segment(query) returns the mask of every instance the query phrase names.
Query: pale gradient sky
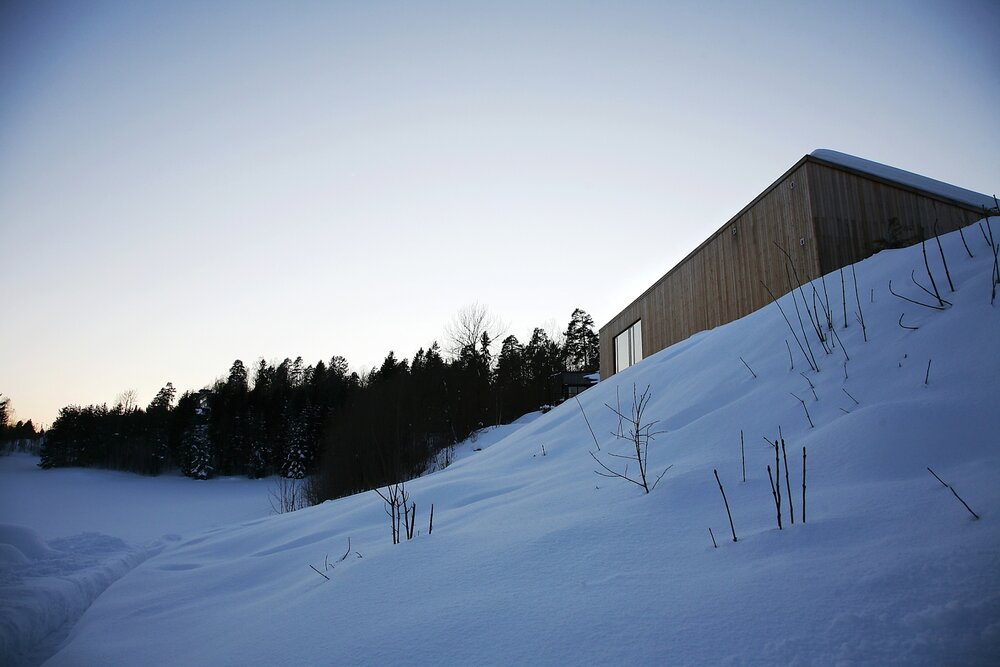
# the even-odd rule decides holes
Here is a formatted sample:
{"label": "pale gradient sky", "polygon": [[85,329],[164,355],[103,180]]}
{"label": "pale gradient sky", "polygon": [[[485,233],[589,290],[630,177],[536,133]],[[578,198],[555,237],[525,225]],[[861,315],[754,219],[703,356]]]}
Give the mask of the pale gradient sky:
{"label": "pale gradient sky", "polygon": [[1000,5],[995,2],[734,2],[730,3],[108,2],[6,2],[0,6],[0,281],[5,299],[0,324],[0,393],[10,397],[19,418],[50,424],[62,405],[113,402],[119,392],[134,387],[143,406],[167,380],[180,389],[199,389],[227,371],[232,361],[302,356],[307,363],[343,354],[355,369],[379,364],[389,350],[406,357],[437,339],[458,308],[475,300],[491,307],[523,341],[537,324],[565,325],[574,306],[589,310],[599,327],[805,154],[820,147],[847,152],[987,193],[1000,190]]}

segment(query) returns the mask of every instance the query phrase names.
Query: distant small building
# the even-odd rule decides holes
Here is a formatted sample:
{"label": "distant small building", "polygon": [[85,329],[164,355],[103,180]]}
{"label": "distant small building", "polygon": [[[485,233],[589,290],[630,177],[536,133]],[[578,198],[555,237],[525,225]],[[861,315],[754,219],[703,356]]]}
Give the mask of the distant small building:
{"label": "distant small building", "polygon": [[909,172],[834,151],[819,149],[804,157],[645,292],[600,329],[600,375],[603,379],[695,333],[733,321],[770,303],[767,287],[778,297],[791,289],[785,274],[786,260],[782,250],[789,254],[803,283],[865,258],[883,249],[911,245],[938,233],[949,232],[981,219],[984,210],[995,206],[991,197]]}
{"label": "distant small building", "polygon": [[550,381],[549,402],[554,405],[574,397],[598,382],[600,378],[599,372],[593,371],[566,371],[551,375]]}

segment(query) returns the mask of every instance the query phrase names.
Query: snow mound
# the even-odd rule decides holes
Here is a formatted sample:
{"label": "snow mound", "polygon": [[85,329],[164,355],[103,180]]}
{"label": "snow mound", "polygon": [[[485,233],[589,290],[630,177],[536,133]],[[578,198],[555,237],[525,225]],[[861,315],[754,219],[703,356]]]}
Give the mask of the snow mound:
{"label": "snow mound", "polygon": [[0,524],[0,546],[7,546],[21,554],[23,558],[33,560],[45,557],[50,553],[50,549],[36,532],[27,527],[9,524]]}
{"label": "snow mound", "polygon": [[163,547],[160,543],[144,549],[131,548],[120,539],[95,533],[85,533],[52,541],[47,544],[32,530],[16,526],[2,526],[0,530],[0,540],[16,539],[20,546],[0,543],[0,553],[13,554],[14,558],[0,558],[0,653],[4,665],[25,665],[36,664],[53,652],[73,624],[102,592],[135,566]]}

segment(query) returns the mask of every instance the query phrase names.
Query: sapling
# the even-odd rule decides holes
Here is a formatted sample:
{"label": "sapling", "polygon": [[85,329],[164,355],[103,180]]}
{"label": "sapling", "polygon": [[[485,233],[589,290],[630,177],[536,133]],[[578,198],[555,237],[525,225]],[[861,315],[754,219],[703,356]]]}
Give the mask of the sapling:
{"label": "sapling", "polygon": [[788,494],[788,499],[790,519],[791,524],[794,525],[794,510],[791,498],[791,490],[789,478],[789,472],[784,438],[781,438],[781,447],[786,479],[786,490]]}
{"label": "sapling", "polygon": [[[856,314],[856,317],[862,329],[864,342],[867,342],[867,336],[862,307],[861,307],[858,287],[855,266],[853,263],[851,267],[854,284],[857,306],[858,310]],[[873,300],[873,293],[872,298]]]}
{"label": "sapling", "polygon": [[429,520],[428,535],[432,534],[433,525],[434,507],[431,503]]}
{"label": "sapling", "polygon": [[726,496],[718,474],[717,469],[713,469],[714,474],[720,489],[724,502],[731,527],[734,543],[737,542],[737,538],[730,510]]}
{"label": "sapling", "polygon": [[772,473],[771,467],[768,463],[767,469],[772,490],[772,495],[774,499],[776,510],[778,528],[782,531],[782,523],[780,507],[780,499],[775,488],[774,480]]}
{"label": "sapling", "polygon": [[649,385],[639,396],[633,384],[633,404],[631,412],[627,416],[620,410],[605,404],[607,408],[616,414],[623,423],[627,422],[629,427],[628,433],[618,437],[631,443],[630,454],[622,455],[609,452],[607,456],[634,461],[638,464],[638,476],[630,475],[627,463],[623,471],[613,469],[600,460],[594,452],[589,452],[591,456],[604,472],[595,470],[596,474],[606,477],[616,477],[640,486],[648,494],[653,490],[672,465],[663,470],[653,483],[649,484],[647,476],[647,457],[649,443],[658,435],[665,431],[652,431],[658,420],[647,421],[644,414],[651,398]]}
{"label": "sapling", "polygon": [[848,328],[848,320],[846,306],[846,288],[843,270],[843,266],[839,270],[842,286],[842,301],[843,313],[844,329]]}
{"label": "sapling", "polygon": [[801,515],[803,525],[806,521],[806,448],[804,445],[802,451],[803,456],[802,489],[802,498]]}

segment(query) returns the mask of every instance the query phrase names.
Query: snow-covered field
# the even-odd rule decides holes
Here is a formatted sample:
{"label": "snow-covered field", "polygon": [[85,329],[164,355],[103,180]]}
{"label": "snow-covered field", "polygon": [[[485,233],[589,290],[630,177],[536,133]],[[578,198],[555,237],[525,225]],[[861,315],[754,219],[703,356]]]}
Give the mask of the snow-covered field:
{"label": "snow-covered field", "polygon": [[[649,448],[651,473],[673,466],[653,492],[594,474],[593,441],[579,406],[571,401],[522,425],[486,449],[407,485],[418,512],[416,538],[393,546],[381,501],[373,491],[282,516],[232,516],[220,527],[208,515],[187,516],[168,530],[141,529],[125,517],[99,524],[55,524],[61,507],[43,500],[52,490],[48,475],[76,474],[81,485],[98,487],[113,474],[90,471],[11,472],[0,482],[31,475],[31,484],[3,494],[2,522],[27,524],[35,533],[8,529],[2,576],[25,571],[24,586],[48,586],[40,571],[58,554],[83,554],[120,576],[88,607],[49,662],[53,665],[532,664],[996,664],[1000,651],[1000,306],[989,306],[992,258],[975,227],[965,234],[976,258],[969,259],[956,233],[942,239],[956,291],[950,293],[935,245],[927,248],[938,285],[954,306],[938,312],[890,296],[886,282],[914,299],[930,301],[910,280],[911,269],[926,283],[920,247],[884,252],[856,266],[869,342],[855,321],[851,298],[844,330],[839,274],[827,281],[840,338],[850,357],[845,370],[841,345],[827,356],[811,341],[822,371],[810,371],[774,305],[729,325],[697,335],[586,391],[579,399],[601,443],[600,460],[615,467],[628,446],[611,435],[619,422],[604,404],[630,406],[633,387],[652,389],[648,415],[665,431]],[[783,488],[784,529],[778,531],[768,472],[779,427],[787,444],[795,525],[789,525],[788,490]],[[139,488],[122,484],[104,497],[116,513],[143,496]],[[806,524],[801,517],[802,447],[808,448]],[[929,465],[983,518],[976,521],[955,496],[926,470]],[[714,469],[724,485],[739,541],[734,544]],[[746,482],[741,482],[740,431],[745,436]],[[19,620],[6,599],[2,627]],[[428,508],[434,503],[433,534],[428,534]],[[792,346],[795,368],[790,370],[785,338]],[[781,301],[794,320],[791,295]],[[182,489],[175,501],[190,509]],[[79,534],[92,529],[113,537]]]}

